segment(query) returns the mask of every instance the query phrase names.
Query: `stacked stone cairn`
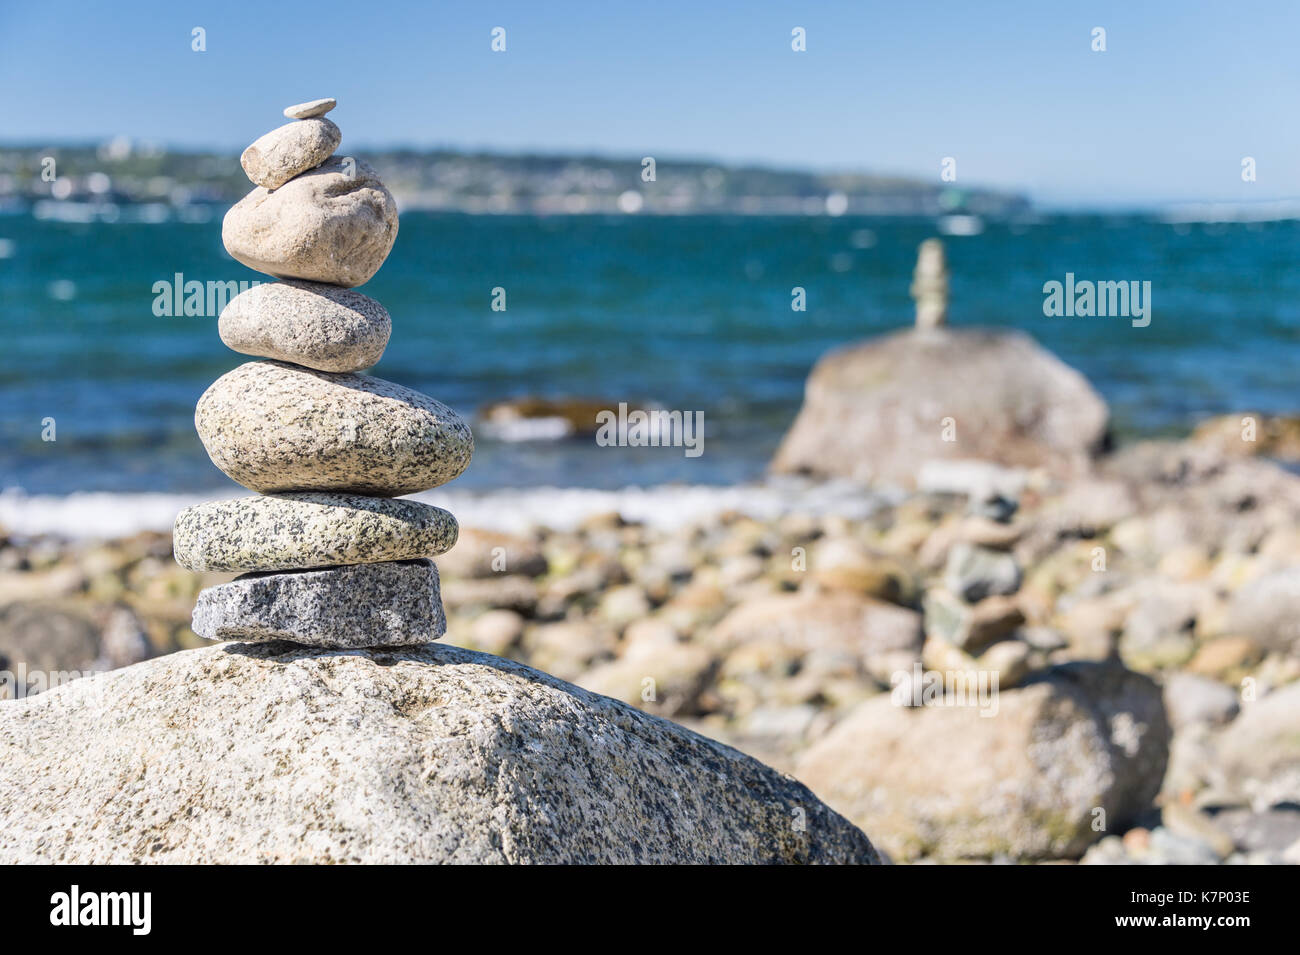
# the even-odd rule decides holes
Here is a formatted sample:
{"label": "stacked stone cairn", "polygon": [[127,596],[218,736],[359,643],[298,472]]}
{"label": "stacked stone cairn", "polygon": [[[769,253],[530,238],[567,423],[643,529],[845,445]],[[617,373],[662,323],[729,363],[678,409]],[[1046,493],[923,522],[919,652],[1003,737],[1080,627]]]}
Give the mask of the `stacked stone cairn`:
{"label": "stacked stone cairn", "polygon": [[333,156],[342,138],[338,127],[323,116],[337,104],[329,98],[285,109],[291,122],[264,135],[245,150],[240,162],[256,188],[230,210],[223,221],[223,243],[234,259],[279,280],[252,287],[231,300],[218,318],[221,341],[237,352],[265,359],[244,363],[213,383],[197,402],[195,426],[213,463],[231,478],[261,495],[200,504],[180,512],[174,530],[175,559],[191,571],[240,572],[235,581],[203,590],[193,613],[193,630],[213,640],[273,641],[339,648],[416,644],[435,640],[446,632],[437,570],[430,558],[447,551],[456,542],[458,526],[450,512],[400,497],[436,487],[456,478],[469,464],[474,442],[468,425],[444,404],[410,389],[360,372],[378,362],[390,338],[391,317],[380,303],[351,289],[368,281],[387,258],[399,230],[395,199],[365,162]]}
{"label": "stacked stone cairn", "polygon": [[918,249],[918,258],[914,273],[911,294],[916,304],[916,328],[923,330],[931,330],[944,327],[947,322],[949,291],[949,278],[944,247],[940,240],[932,238],[923,241]]}

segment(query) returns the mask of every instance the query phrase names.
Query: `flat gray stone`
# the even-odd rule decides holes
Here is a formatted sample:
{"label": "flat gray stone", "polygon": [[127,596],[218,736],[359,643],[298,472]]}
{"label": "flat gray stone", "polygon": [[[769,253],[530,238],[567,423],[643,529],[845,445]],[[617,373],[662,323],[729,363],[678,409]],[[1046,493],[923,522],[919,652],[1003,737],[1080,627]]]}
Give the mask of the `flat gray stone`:
{"label": "flat gray stone", "polygon": [[219,336],[228,347],[240,353],[285,361],[328,372],[349,372],[371,367],[380,360],[391,334],[391,317],[380,302],[352,290],[322,283],[288,280],[254,286],[231,300],[222,311],[219,320]]}
{"label": "flat gray stone", "polygon": [[326,651],[277,643],[217,645],[175,653],[69,684],[37,697],[0,706],[0,863],[731,863],[874,863],[880,861],[866,835],[824,805],[807,787],[745,755],[675,724],[510,661],[437,643],[405,648]]}
{"label": "flat gray stone", "polygon": [[341,142],[341,132],[335,124],[324,118],[311,118],[285,124],[263,135],[246,148],[240,158],[241,165],[253,184],[274,190],[300,174],[318,166],[331,156]]}
{"label": "flat gray stone", "polygon": [[437,487],[457,477],[468,465],[473,452],[473,436],[468,425],[447,406],[414,390],[372,376],[320,372],[280,362],[260,361],[243,364],[215,381],[198,401],[195,418],[197,431],[213,463],[235,481],[260,493],[318,490],[398,497]]}
{"label": "flat gray stone", "polygon": [[286,107],[282,114],[291,119],[307,119],[322,116],[335,108],[338,102],[333,98],[322,98]]}
{"label": "flat gray stone", "polygon": [[253,642],[286,641],[304,645],[348,649],[434,642],[446,632],[446,621],[441,601],[437,568],[428,560],[351,565],[314,570],[246,574],[229,583],[205,589],[199,595],[193,614],[193,632],[207,639]]}
{"label": "flat gray stone", "polygon": [[974,545],[962,541],[950,549],[944,572],[944,582],[949,591],[972,603],[976,603],[991,595],[1011,595],[1020,588],[1022,573],[1014,555]]}
{"label": "flat gray stone", "polygon": [[228,211],[223,221],[222,238],[226,249],[235,259],[253,269],[279,277],[304,279],[351,287],[363,284],[379,269],[391,249],[399,230],[396,200],[368,164],[350,157],[334,157],[272,190],[259,186]]}
{"label": "flat gray stone", "polygon": [[455,518],[443,509],[415,501],[347,495],[304,493],[207,502],[184,509],[177,517],[173,533],[173,548],[176,562],[193,571],[251,572],[292,570],[434,557],[453,547],[459,530]]}

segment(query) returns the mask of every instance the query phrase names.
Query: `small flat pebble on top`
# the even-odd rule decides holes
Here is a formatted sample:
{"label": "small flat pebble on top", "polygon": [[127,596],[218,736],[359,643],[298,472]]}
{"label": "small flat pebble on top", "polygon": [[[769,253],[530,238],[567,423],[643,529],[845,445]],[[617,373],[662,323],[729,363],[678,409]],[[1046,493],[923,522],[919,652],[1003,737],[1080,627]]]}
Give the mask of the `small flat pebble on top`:
{"label": "small flat pebble on top", "polygon": [[290,119],[305,119],[323,116],[337,106],[335,98],[324,98],[293,105],[284,109],[283,114]]}

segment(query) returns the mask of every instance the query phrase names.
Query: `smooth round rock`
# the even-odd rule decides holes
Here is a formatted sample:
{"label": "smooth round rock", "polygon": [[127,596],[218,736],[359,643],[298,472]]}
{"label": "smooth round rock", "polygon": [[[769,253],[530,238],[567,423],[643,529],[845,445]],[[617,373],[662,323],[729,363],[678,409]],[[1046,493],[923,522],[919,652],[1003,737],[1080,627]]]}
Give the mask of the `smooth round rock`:
{"label": "smooth round rock", "polygon": [[332,155],[341,141],[341,130],[328,119],[312,118],[283,125],[265,134],[245,149],[240,158],[241,165],[252,182],[268,189],[276,189],[296,176],[318,166]]}
{"label": "smooth round rock", "polygon": [[391,316],[378,301],[352,290],[322,283],[289,280],[253,286],[230,301],[219,316],[219,336],[228,347],[240,353],[286,361],[327,372],[349,372],[371,367],[380,360],[391,334]]}
{"label": "smooth round rock", "polygon": [[448,511],[416,501],[345,495],[306,493],[207,502],[181,510],[173,530],[173,548],[176,561],[188,570],[232,572],[279,571],[434,557],[452,548],[458,536],[458,523]]}
{"label": "smooth round rock", "polygon": [[283,114],[290,119],[308,119],[323,116],[336,107],[337,103],[334,98],[323,98],[289,106],[283,110]]}
{"label": "smooth round rock", "polygon": [[283,278],[296,278],[350,287],[364,284],[380,268],[392,247],[398,231],[397,202],[368,164],[350,157],[334,157],[272,190],[259,186],[228,211],[223,221],[222,237],[225,248],[235,259],[255,270]]}
{"label": "smooth round rock", "polygon": [[206,639],[252,642],[287,641],[304,645],[344,649],[433,643],[446,632],[446,620],[440,596],[438,571],[430,560],[362,564],[314,570],[246,574],[231,582],[201,591],[193,612],[193,632]]}
{"label": "smooth round rock", "polygon": [[334,491],[397,497],[436,487],[456,478],[470,462],[474,439],[468,425],[452,409],[421,393],[374,376],[320,372],[280,362],[260,361],[243,364],[215,381],[198,401],[195,418],[197,432],[213,463],[236,482],[261,493],[297,491]]}

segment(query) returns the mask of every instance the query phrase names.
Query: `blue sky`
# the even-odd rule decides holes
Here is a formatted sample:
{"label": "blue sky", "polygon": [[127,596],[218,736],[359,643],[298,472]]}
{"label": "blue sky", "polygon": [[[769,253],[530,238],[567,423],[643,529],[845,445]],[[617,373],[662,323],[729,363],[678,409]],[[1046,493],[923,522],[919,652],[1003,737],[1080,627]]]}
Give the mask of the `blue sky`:
{"label": "blue sky", "polygon": [[[92,140],[119,134],[174,145],[237,150],[280,121],[280,109],[292,102],[332,94],[341,104],[334,114],[350,147],[401,144],[593,152],[618,156],[705,157],[782,166],[888,172],[938,178],[942,157],[956,157],[958,182],[1021,189],[1045,204],[1110,205],[1198,200],[1248,201],[1300,197],[1300,54],[1300,2],[1271,2],[1006,2],[712,3],[671,0],[576,2],[185,2],[42,3],[0,0],[0,142]],[[505,27],[507,52],[492,53],[490,30]],[[1241,160],[1255,157],[1258,181],[1241,182]],[[806,29],[807,52],[791,51],[791,28]],[[1106,28],[1107,52],[1091,51],[1091,30]],[[191,29],[205,28],[207,52],[191,51]]]}

